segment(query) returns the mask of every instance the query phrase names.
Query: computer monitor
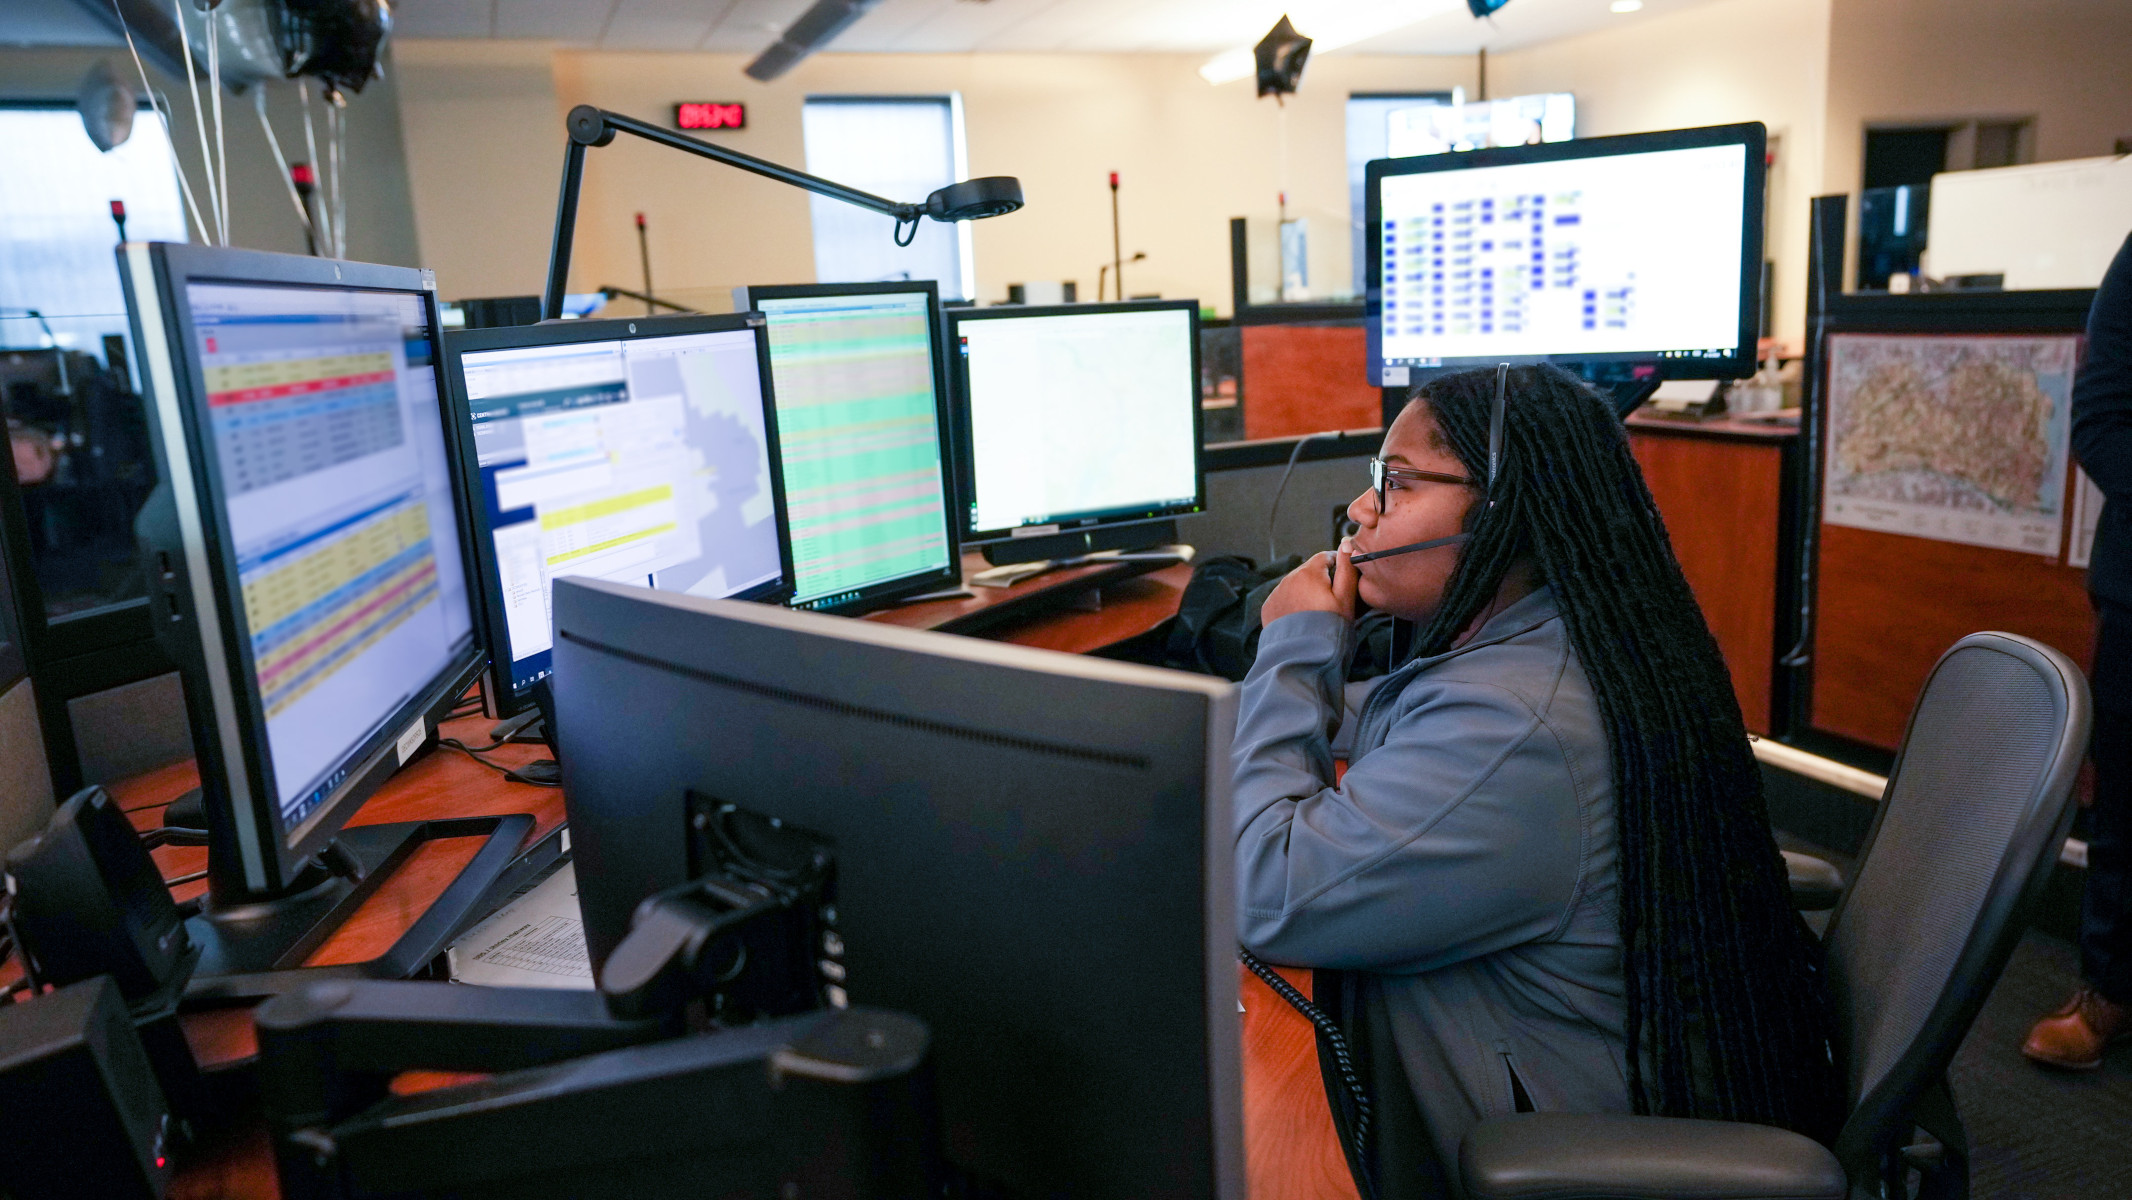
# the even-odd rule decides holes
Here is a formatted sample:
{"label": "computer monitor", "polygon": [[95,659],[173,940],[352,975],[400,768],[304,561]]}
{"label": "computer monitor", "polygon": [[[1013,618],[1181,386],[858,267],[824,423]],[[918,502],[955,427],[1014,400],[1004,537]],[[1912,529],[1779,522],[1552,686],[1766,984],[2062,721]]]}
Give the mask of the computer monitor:
{"label": "computer monitor", "polygon": [[1554,362],[1595,378],[1731,378],[1754,372],[1759,319],[1766,132],[1759,122],[1372,161],[1366,167],[1366,218],[1370,263],[1366,310],[1370,382],[1388,388],[1405,387],[1432,372],[1513,363]]}
{"label": "computer monitor", "polygon": [[782,482],[772,467],[778,456],[766,333],[760,316],[736,314],[597,320],[460,331],[444,338],[443,374],[462,437],[462,474],[474,494],[476,564],[489,666],[483,689],[491,716],[510,717],[533,707],[533,686],[549,672],[551,657],[550,582],[565,575],[591,576],[720,598],[779,600],[789,594],[792,570]]}
{"label": "computer monitor", "polygon": [[[423,745],[480,665],[469,587],[466,510],[452,474],[452,444],[433,363],[438,328],[433,276],[420,270],[187,245],[128,243],[117,251],[149,405],[159,479],[137,522],[157,638],[180,666],[208,825],[210,909],[196,940],[211,942],[201,972],[220,975],[284,966],[377,863],[347,850],[321,855],[371,792]],[[266,915],[274,903],[295,896],[280,920]]]}
{"label": "computer monitor", "polygon": [[986,558],[997,563],[1036,560],[1095,550],[1145,547],[1175,540],[1175,516],[1204,510],[1206,497],[1201,445],[1198,313],[1196,300],[1045,307],[1006,306],[946,312],[947,334],[954,380],[962,536],[985,545]]}
{"label": "computer monitor", "polygon": [[960,570],[950,477],[951,443],[943,377],[937,284],[931,281],[758,286],[735,289],[735,310],[760,310],[768,322],[783,484],[787,500],[796,581],[791,606],[851,614],[959,583]]}
{"label": "computer monitor", "polygon": [[847,1002],[906,1011],[930,1026],[944,1144],[953,1165],[1016,1196],[1243,1196],[1229,751],[1237,693],[1220,679],[799,612],[573,580],[557,583],[555,705],[586,937],[595,964],[604,964],[644,897],[689,880],[718,859],[724,806],[832,841],[835,923]]}

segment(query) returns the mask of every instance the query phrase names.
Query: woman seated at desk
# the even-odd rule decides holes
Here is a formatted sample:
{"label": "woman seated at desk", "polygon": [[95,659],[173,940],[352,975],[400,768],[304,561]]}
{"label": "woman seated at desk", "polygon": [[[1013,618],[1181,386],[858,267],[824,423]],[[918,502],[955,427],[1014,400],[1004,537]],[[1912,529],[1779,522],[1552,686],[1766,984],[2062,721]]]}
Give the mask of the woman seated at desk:
{"label": "woman seated at desk", "polygon": [[[1519,1111],[1630,1112],[1754,1121],[1830,1138],[1842,1112],[1817,949],[1793,910],[1744,728],[1722,659],[1677,564],[1619,422],[1595,395],[1555,368],[1458,374],[1420,387],[1386,434],[1370,487],[1348,509],[1360,532],[1337,553],[1306,561],[1265,602],[1259,656],[1244,685],[1235,752],[1240,935],[1246,947],[1278,963],[1319,968],[1360,1048],[1377,1129],[1370,1158],[1384,1198],[1455,1193],[1459,1140],[1480,1119]],[[1413,654],[1342,721],[1344,669],[1357,599],[1416,625]],[[1500,467],[1490,489],[1490,414],[1501,405]],[[1351,768],[1335,782],[1333,732],[1341,725]],[[1351,556],[1442,540],[1445,544],[1355,564]]]}

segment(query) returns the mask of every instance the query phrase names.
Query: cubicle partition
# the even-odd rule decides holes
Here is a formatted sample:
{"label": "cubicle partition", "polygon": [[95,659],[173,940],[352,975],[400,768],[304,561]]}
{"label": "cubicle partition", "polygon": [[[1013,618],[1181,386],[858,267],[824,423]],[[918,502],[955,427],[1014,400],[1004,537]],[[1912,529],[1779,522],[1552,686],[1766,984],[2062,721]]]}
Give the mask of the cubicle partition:
{"label": "cubicle partition", "polygon": [[34,685],[29,678],[12,579],[5,556],[0,556],[0,856],[27,836],[40,830],[53,812],[53,785],[48,771]]}
{"label": "cubicle partition", "polygon": [[1805,638],[1784,668],[1794,679],[1791,723],[1796,737],[1874,753],[1894,751],[1931,665],[1956,639],[1979,630],[2002,630],[2038,639],[2088,666],[2094,622],[2085,589],[2086,550],[2100,506],[2100,494],[2086,491],[2070,450],[2070,389],[2093,291],[2056,291],[1837,295],[1825,300],[1806,367],[1812,440],[1799,542],[1810,599]]}

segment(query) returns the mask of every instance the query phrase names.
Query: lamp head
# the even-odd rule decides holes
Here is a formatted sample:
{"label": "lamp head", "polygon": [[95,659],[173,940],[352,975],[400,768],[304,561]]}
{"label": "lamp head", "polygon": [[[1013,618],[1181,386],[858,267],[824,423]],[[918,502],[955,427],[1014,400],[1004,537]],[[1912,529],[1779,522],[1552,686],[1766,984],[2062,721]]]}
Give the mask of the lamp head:
{"label": "lamp head", "polygon": [[923,212],[937,221],[954,222],[986,218],[1010,213],[1022,207],[1024,202],[1021,188],[1017,178],[1000,176],[973,179],[953,184],[933,192],[923,205]]}

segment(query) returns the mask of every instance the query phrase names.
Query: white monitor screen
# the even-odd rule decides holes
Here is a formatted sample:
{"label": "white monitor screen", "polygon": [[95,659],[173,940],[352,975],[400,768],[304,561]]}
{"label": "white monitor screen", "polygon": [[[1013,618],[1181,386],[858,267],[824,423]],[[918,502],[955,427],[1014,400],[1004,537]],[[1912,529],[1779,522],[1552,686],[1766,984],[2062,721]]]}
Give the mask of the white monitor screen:
{"label": "white monitor screen", "polygon": [[291,845],[306,832],[304,821],[330,796],[348,757],[441,673],[471,640],[471,615],[427,320],[422,299],[414,294],[195,283],[187,293],[205,379],[224,509],[242,588],[244,618],[283,829]]}
{"label": "white monitor screen", "polygon": [[549,673],[551,643],[550,580],[584,575],[720,599],[780,581],[782,568],[755,332],[741,329],[630,339],[589,341],[466,352],[460,358],[512,660],[492,667],[518,693]]}
{"label": "white monitor screen", "polygon": [[1188,510],[1198,499],[1198,380],[1195,373],[1192,313],[1181,307],[966,319],[956,325],[969,427],[971,465],[969,530],[975,534],[1109,518],[1127,519]]}
{"label": "white monitor screen", "polygon": [[763,298],[755,303],[767,318],[783,474],[796,579],[792,605],[805,607],[838,602],[889,582],[942,571],[949,565],[947,474],[942,457],[930,293],[910,292]]}
{"label": "white monitor screen", "polygon": [[1729,359],[1739,353],[1748,148],[1724,145],[1387,175],[1380,180],[1380,357],[1384,387],[1406,384],[1408,368],[1539,360]]}

